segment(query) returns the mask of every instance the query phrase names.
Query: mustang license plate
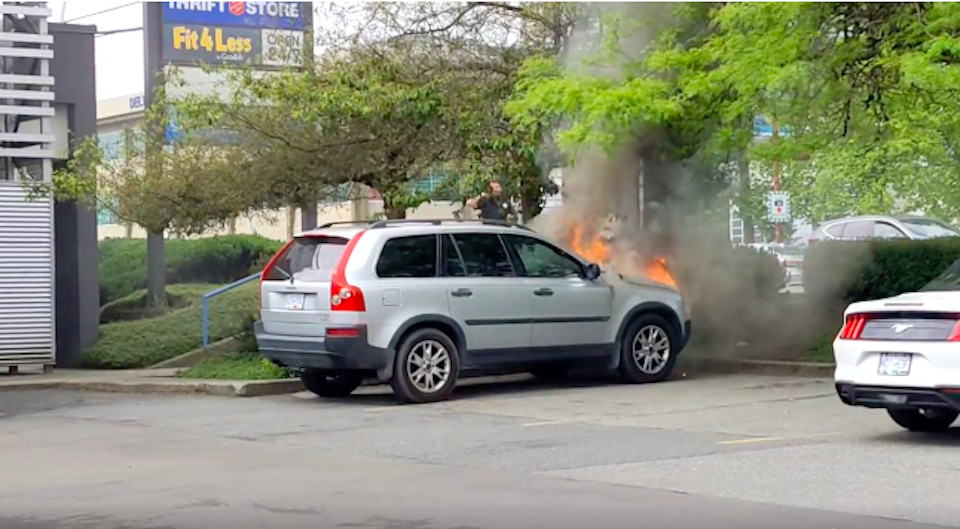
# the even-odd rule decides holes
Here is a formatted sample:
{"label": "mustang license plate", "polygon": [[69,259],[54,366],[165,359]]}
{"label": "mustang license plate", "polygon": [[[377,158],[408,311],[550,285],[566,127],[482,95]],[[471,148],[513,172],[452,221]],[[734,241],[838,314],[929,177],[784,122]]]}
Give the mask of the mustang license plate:
{"label": "mustang license plate", "polygon": [[881,353],[879,363],[878,374],[885,376],[908,376],[910,372],[912,361],[912,354],[890,353]]}
{"label": "mustang license plate", "polygon": [[304,305],[305,295],[303,294],[286,294],[285,308],[288,310],[302,310]]}

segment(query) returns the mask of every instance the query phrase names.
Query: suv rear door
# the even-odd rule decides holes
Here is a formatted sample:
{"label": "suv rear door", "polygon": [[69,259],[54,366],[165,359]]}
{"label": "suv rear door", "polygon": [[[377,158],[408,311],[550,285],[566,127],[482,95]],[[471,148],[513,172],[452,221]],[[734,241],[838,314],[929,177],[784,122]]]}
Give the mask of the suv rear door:
{"label": "suv rear door", "polygon": [[[506,233],[503,237],[514,258],[519,261],[525,283],[524,291],[533,303],[532,347],[554,349],[570,346],[599,346],[609,342],[609,328],[612,309],[613,293],[610,287],[601,281],[586,280],[584,268],[578,260],[556,247],[536,238]],[[579,354],[586,351],[572,351]]]}
{"label": "suv rear door", "polygon": [[286,335],[322,337],[326,335],[326,325],[330,320],[330,287],[331,273],[347,244],[350,236],[330,235],[304,236],[295,238],[276,259],[266,273],[261,284],[261,319],[265,333]]}
{"label": "suv rear door", "polygon": [[443,267],[451,315],[464,331],[469,352],[481,354],[473,359],[478,362],[507,362],[524,360],[516,355],[524,355],[530,347],[532,298],[522,287],[524,282],[517,274],[497,233],[481,233],[460,233],[443,235]]}

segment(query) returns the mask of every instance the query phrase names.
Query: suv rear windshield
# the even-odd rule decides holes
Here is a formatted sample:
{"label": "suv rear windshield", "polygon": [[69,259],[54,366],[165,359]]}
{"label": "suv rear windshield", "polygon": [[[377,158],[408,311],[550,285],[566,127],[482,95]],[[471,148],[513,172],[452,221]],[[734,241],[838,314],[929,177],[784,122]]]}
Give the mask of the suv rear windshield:
{"label": "suv rear windshield", "polygon": [[319,237],[300,237],[295,239],[275,262],[264,278],[266,280],[287,280],[291,278],[304,281],[329,281],[331,273],[348,242],[345,238],[338,237],[321,236]]}
{"label": "suv rear windshield", "polygon": [[945,223],[934,219],[915,218],[909,219],[900,219],[900,221],[916,238],[956,237],[960,235],[956,229]]}

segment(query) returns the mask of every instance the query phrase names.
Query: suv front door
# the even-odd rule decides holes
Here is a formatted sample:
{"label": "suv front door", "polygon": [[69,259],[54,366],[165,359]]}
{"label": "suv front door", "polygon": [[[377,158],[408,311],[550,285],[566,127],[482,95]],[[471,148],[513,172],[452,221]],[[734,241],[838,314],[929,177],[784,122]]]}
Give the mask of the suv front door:
{"label": "suv front door", "polygon": [[497,233],[458,233],[442,235],[443,269],[452,317],[464,331],[469,355],[468,363],[498,363],[522,361],[530,346],[532,301],[523,288],[523,280],[517,274]]}
{"label": "suv front door", "polygon": [[533,302],[533,324],[531,346],[535,352],[545,352],[548,356],[561,353],[561,348],[568,348],[570,355],[590,354],[591,346],[596,346],[597,353],[606,352],[605,345],[610,341],[609,333],[613,296],[612,289],[601,280],[587,280],[584,268],[578,260],[556,247],[536,238],[521,235],[505,234],[503,238],[516,261],[524,278],[524,290]]}

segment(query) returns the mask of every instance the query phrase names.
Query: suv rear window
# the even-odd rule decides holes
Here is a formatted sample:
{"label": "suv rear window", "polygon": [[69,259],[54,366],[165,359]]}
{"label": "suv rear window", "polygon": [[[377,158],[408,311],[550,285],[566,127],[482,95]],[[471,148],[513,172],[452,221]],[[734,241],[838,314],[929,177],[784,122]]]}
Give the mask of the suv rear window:
{"label": "suv rear window", "polygon": [[418,278],[437,277],[437,235],[419,235],[417,236],[398,237],[386,241],[376,266],[377,275],[382,278]]}
{"label": "suv rear window", "polygon": [[292,277],[297,280],[312,281],[329,281],[330,275],[348,242],[346,238],[321,236],[319,237],[300,237],[295,239],[275,262],[273,267],[266,273],[265,280],[288,280]]}

